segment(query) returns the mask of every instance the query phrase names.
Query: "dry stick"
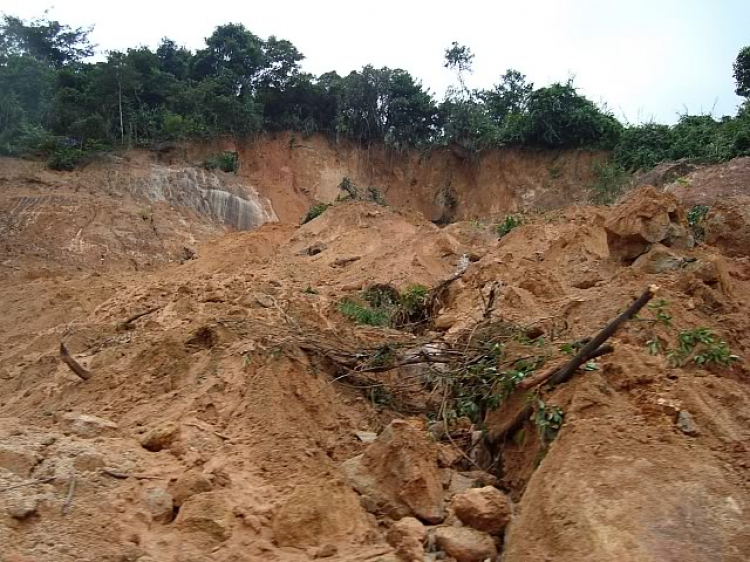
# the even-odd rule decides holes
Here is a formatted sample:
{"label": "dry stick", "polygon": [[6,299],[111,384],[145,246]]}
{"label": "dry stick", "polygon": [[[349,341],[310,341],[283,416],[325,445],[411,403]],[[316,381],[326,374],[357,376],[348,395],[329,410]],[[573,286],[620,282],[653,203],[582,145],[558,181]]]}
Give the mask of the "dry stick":
{"label": "dry stick", "polygon": [[65,344],[61,342],[60,347],[60,356],[62,361],[78,376],[84,380],[91,379],[92,373],[79,364],[70,354]]}
{"label": "dry stick", "polygon": [[0,488],[0,493],[19,488],[29,486],[40,484],[48,483],[53,481],[57,478],[53,477],[41,479],[31,481],[24,483],[9,486],[4,488]]}
{"label": "dry stick", "polygon": [[69,512],[72,505],[73,500],[75,491],[76,481],[76,475],[74,470],[71,474],[67,496],[64,504],[63,504],[61,512],[65,515]]}
{"label": "dry stick", "polygon": [[146,310],[146,311],[136,314],[126,319],[126,320],[119,324],[119,327],[127,329],[132,323],[141,318],[145,316],[153,313],[161,309],[161,306],[157,306]]}
{"label": "dry stick", "polygon": [[[522,391],[533,388],[542,384],[566,368],[567,364],[562,365],[558,364],[550,369],[521,381],[515,388]],[[585,358],[584,362],[587,362],[591,360],[614,352],[615,348],[609,344],[604,344]]]}

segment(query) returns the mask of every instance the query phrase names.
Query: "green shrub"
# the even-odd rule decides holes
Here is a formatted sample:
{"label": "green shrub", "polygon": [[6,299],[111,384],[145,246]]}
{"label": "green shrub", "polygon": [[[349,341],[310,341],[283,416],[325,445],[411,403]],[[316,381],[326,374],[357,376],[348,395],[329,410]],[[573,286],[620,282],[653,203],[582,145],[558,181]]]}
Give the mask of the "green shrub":
{"label": "green shrub", "polygon": [[629,179],[629,174],[616,162],[597,162],[593,165],[595,177],[592,187],[594,203],[602,204],[611,204],[620,196]]}
{"label": "green shrub", "polygon": [[239,158],[237,153],[228,151],[221,154],[209,157],[204,161],[203,166],[206,170],[214,170],[218,169],[227,173],[236,173],[239,168]]}
{"label": "green shrub", "polygon": [[331,205],[324,203],[314,203],[308,210],[305,216],[302,221],[302,224],[309,222],[316,218],[325,212]]}
{"label": "green shrub", "polygon": [[370,186],[367,191],[368,197],[369,200],[379,205],[383,206],[387,205],[385,198],[380,190],[376,187]]}
{"label": "green shrub", "polygon": [[725,340],[714,334],[710,329],[701,327],[690,330],[681,330],[678,336],[677,347],[667,352],[667,357],[673,366],[683,366],[691,357],[694,363],[700,365],[709,365],[714,364],[726,367],[739,360],[738,356],[732,354]]}
{"label": "green shrub", "polygon": [[75,169],[77,162],[83,157],[84,152],[79,149],[68,147],[62,147],[53,151],[47,162],[47,167],[52,170],[61,171],[72,171]]}
{"label": "green shrub", "polygon": [[359,191],[355,183],[348,177],[344,177],[339,185],[339,189],[343,191],[347,195],[343,195],[342,199],[349,199],[354,200],[358,199],[359,195]]}
{"label": "green shrub", "polygon": [[689,226],[696,240],[704,240],[706,235],[705,224],[708,213],[710,209],[708,206],[702,205],[697,205],[692,207],[687,216]]}
{"label": "green shrub", "polygon": [[344,315],[358,323],[379,326],[388,326],[399,328],[419,323],[427,319],[429,315],[428,309],[431,301],[430,291],[428,287],[416,284],[407,286],[402,293],[392,286],[387,284],[376,284],[361,292],[357,298],[346,298],[339,304],[339,309]]}
{"label": "green shrub", "polygon": [[345,316],[356,323],[379,327],[384,327],[390,325],[390,316],[386,310],[375,308],[365,305],[359,303],[349,299],[345,299],[339,303],[339,311]]}
{"label": "green shrub", "polygon": [[519,215],[507,215],[500,223],[495,226],[495,230],[498,236],[502,238],[510,232],[515,228],[522,225],[524,221],[523,217]]}

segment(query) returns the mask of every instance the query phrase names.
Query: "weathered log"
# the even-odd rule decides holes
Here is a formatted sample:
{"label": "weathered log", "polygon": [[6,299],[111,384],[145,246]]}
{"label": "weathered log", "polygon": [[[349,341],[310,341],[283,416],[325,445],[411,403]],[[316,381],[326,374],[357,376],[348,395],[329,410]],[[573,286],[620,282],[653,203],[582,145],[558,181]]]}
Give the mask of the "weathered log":
{"label": "weathered log", "polygon": [[551,377],[549,382],[552,384],[559,384],[568,381],[580,366],[590,359],[593,353],[620,329],[625,323],[631,319],[654,297],[658,290],[657,286],[651,285],[622,313],[615,318],[585,345],[581,349],[575,357],[566,365]]}

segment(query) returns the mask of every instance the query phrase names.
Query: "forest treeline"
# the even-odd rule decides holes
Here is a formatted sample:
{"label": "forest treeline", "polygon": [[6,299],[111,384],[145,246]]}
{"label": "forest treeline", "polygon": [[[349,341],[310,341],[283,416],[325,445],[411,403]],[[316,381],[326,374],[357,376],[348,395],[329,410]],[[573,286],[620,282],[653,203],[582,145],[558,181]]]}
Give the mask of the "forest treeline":
{"label": "forest treeline", "polygon": [[[317,132],[362,144],[381,143],[394,150],[448,146],[469,159],[492,147],[513,146],[554,149],[579,148],[612,150],[614,165],[628,171],[650,168],[660,161],[687,158],[715,162],[750,153],[750,103],[742,104],[736,116],[717,119],[709,115],[683,115],[674,126],[653,123],[624,125],[609,112],[579,93],[572,80],[536,88],[519,70],[507,70],[490,89],[469,89],[464,78],[472,69],[473,55],[468,47],[455,43],[445,50],[445,66],[456,72],[456,83],[440,101],[406,70],[366,66],[343,77],[332,71],[318,76],[301,71],[302,53],[290,42],[273,36],[263,39],[237,23],[218,26],[201,49],[192,52],[165,37],[155,50],[141,46],[107,53],[104,60],[89,62],[95,50],[89,39],[91,28],[74,28],[45,17],[29,21],[5,14],[0,21],[0,154],[49,156],[53,168],[70,169],[84,152],[107,150],[119,146],[148,146],[157,142],[230,136],[242,138],[264,131],[297,131],[304,135]],[[750,99],[750,47],[741,51],[733,65],[738,94]]]}

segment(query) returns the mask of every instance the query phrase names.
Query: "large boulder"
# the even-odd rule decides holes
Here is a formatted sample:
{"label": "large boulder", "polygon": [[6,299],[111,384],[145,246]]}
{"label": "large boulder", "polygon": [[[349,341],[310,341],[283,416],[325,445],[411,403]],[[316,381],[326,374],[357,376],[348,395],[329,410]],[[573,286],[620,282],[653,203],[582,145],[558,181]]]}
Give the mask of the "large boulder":
{"label": "large boulder", "polygon": [[341,483],[336,482],[326,485],[315,484],[298,486],[293,493],[284,503],[276,514],[272,523],[274,542],[281,547],[307,548],[321,546],[323,542],[360,542],[367,533],[369,526],[366,514],[353,491]]}
{"label": "large boulder", "polygon": [[[747,524],[747,515],[750,511],[750,497],[743,475],[705,447],[697,446],[691,437],[670,438],[668,429],[628,423],[636,415],[627,402],[610,398],[609,416],[572,419],[577,412],[569,412],[564,435],[559,436],[532,477],[519,505],[519,509],[505,537],[504,560],[516,562],[537,562],[545,559],[560,562],[605,562],[614,561],[661,562],[670,561],[693,562],[750,560],[750,529]],[[731,425],[735,423],[728,408],[719,407],[704,394],[701,399],[715,405],[705,418],[709,420],[720,419]],[[722,431],[722,424],[714,423],[713,431]]]}
{"label": "large boulder", "polygon": [[681,225],[684,221],[678,203],[674,195],[661,192],[652,187],[645,187],[636,191],[622,203],[614,208],[609,218],[604,224],[611,256],[621,261],[630,261],[647,252],[653,244],[674,238],[675,232],[680,230],[674,228],[673,224]]}
{"label": "large boulder", "polygon": [[438,547],[459,562],[483,562],[487,560],[494,560],[497,555],[497,549],[494,540],[486,533],[467,527],[440,527],[435,532],[435,537]]}
{"label": "large boulder", "polygon": [[440,523],[444,517],[443,483],[438,464],[438,449],[426,433],[401,420],[396,420],[390,424],[362,455],[344,463],[342,467],[350,483],[363,498],[363,503],[371,512],[384,514],[396,519],[412,515],[427,523]]}
{"label": "large boulder", "polygon": [[734,257],[750,256],[750,197],[734,197],[717,203],[711,208],[706,225],[706,241],[710,244],[719,248],[724,254]]}
{"label": "large boulder", "polygon": [[495,535],[501,535],[504,531],[511,519],[511,509],[509,501],[503,493],[493,486],[487,486],[482,488],[476,488],[457,494],[452,498],[450,506],[455,514],[462,523],[475,529]]}

